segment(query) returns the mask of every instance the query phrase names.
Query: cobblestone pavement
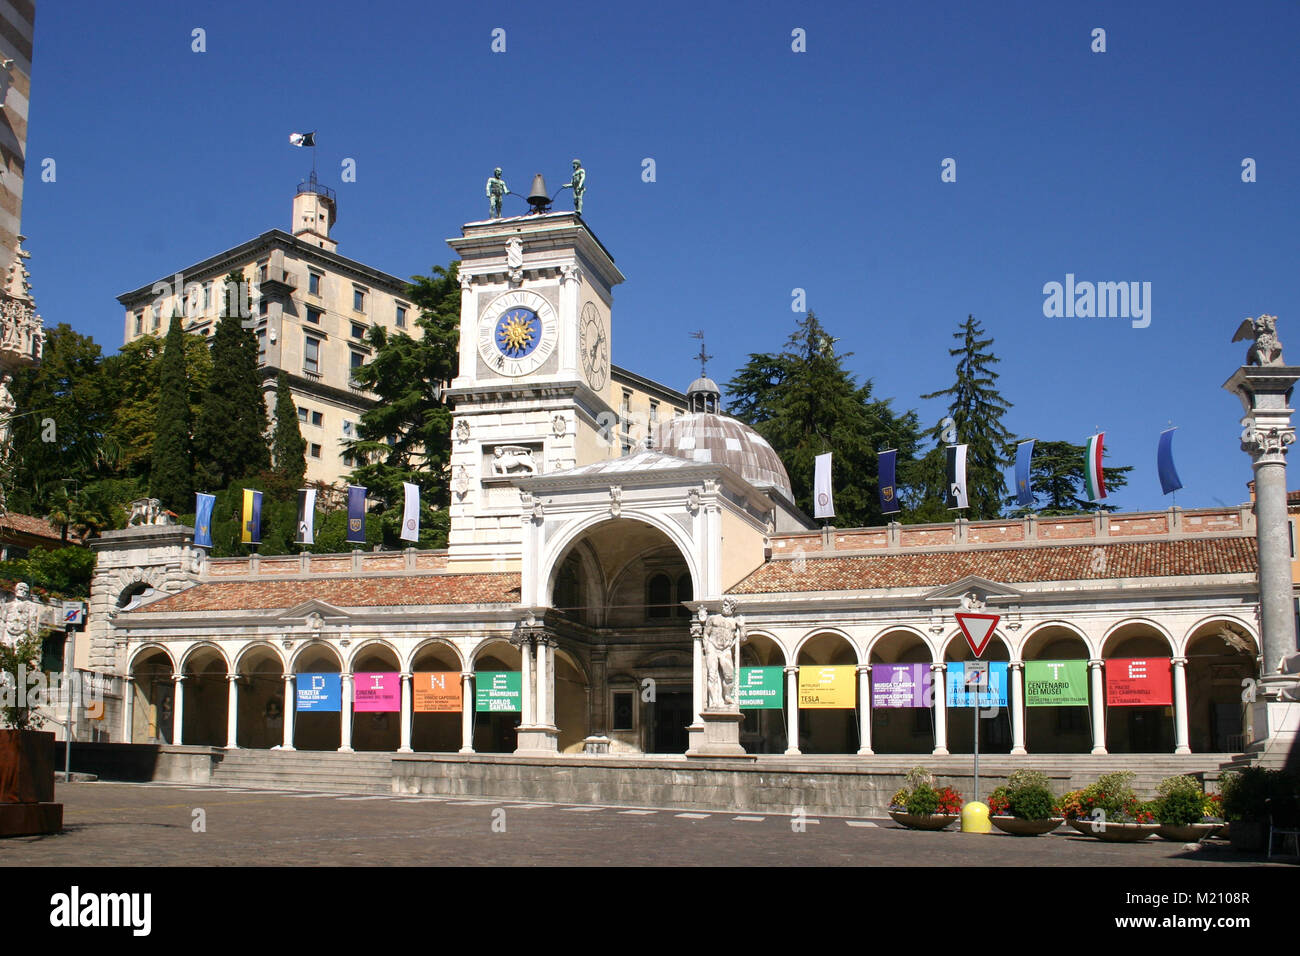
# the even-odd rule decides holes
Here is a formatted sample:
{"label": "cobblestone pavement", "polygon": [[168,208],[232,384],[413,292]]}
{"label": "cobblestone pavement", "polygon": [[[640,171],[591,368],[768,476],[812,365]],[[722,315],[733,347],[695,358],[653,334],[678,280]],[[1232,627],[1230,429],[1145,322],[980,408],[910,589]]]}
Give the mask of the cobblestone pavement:
{"label": "cobblestone pavement", "polygon": [[[791,816],[559,804],[531,804],[485,799],[240,790],[176,785],[95,782],[60,785],[57,798],[65,804],[65,832],[58,835],[0,840],[0,864],[61,866],[368,865],[709,865],[724,861],[737,865],[865,865],[1120,866],[1261,865],[1260,858],[1236,855],[1224,845],[1192,850],[1153,838],[1135,845],[1104,844],[1066,830],[1041,838],[904,831],[890,821],[812,817],[799,833]],[[194,831],[200,818],[207,830]]]}

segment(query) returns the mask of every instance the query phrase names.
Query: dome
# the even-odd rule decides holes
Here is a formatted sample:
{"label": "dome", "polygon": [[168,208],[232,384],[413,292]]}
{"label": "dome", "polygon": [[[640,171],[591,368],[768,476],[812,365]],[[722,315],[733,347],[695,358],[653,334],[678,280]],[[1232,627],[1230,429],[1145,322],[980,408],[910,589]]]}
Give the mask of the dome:
{"label": "dome", "polygon": [[707,377],[700,377],[695,380],[688,386],[687,393],[688,395],[694,392],[705,392],[720,395],[720,390],[717,384],[711,379]]}
{"label": "dome", "polygon": [[697,412],[659,421],[654,428],[654,451],[692,461],[726,465],[756,488],[774,488],[789,500],[794,500],[789,479],[781,461],[767,441],[751,428],[732,418],[707,412]]}

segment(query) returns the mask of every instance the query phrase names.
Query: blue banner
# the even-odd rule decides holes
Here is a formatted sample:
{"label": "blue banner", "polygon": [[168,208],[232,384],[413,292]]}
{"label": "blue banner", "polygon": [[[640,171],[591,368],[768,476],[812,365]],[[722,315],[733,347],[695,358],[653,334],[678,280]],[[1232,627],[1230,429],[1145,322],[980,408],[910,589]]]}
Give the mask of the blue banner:
{"label": "blue banner", "polygon": [[986,692],[966,691],[966,664],[962,662],[947,662],[947,690],[946,701],[948,707],[1008,707],[1007,691],[1008,683],[1008,664],[1004,662],[991,662],[987,663],[989,688]]}
{"label": "blue banner", "polygon": [[195,545],[199,547],[212,548],[212,515],[215,503],[215,494],[196,493]]}
{"label": "blue banner", "polygon": [[1023,506],[1030,506],[1034,504],[1034,496],[1031,483],[1031,461],[1035,440],[1031,439],[1018,444],[1016,453],[1015,472],[1015,481],[1017,504]]}
{"label": "blue banner", "polygon": [[1158,448],[1158,472],[1162,490],[1162,494],[1168,494],[1183,487],[1175,468],[1172,455],[1172,443],[1173,433],[1177,428],[1170,428],[1161,433]]}
{"label": "blue banner", "polygon": [[339,673],[298,673],[296,677],[296,711],[301,712],[341,712],[341,679]]}
{"label": "blue banner", "polygon": [[882,514],[898,513],[901,509],[899,505],[895,477],[897,450],[886,450],[878,453],[879,496]]}
{"label": "blue banner", "polygon": [[365,533],[365,508],[366,488],[362,486],[348,485],[348,508],[346,542],[364,544],[366,540]]}

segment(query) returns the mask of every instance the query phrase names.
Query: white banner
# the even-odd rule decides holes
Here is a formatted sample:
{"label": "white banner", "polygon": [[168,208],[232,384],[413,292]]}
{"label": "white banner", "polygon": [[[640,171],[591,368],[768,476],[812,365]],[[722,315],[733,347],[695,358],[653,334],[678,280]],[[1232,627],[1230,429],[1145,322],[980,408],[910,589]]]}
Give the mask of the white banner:
{"label": "white banner", "polygon": [[826,453],[815,458],[814,507],[814,518],[834,518],[833,492],[832,488],[831,467],[832,453]]}
{"label": "white banner", "polygon": [[416,484],[403,482],[405,499],[400,539],[417,543],[419,536],[419,488]]}

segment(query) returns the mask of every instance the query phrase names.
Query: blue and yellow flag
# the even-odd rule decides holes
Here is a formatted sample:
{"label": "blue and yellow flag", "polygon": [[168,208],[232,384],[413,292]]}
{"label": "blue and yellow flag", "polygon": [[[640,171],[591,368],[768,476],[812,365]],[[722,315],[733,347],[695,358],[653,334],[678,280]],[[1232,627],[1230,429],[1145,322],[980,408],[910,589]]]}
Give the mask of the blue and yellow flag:
{"label": "blue and yellow flag", "polygon": [[260,544],[261,529],[262,492],[248,489],[243,489],[243,496],[241,543]]}
{"label": "blue and yellow flag", "polygon": [[1031,462],[1035,440],[1031,439],[1018,443],[1016,452],[1015,479],[1017,504],[1021,506],[1029,506],[1034,504],[1034,496],[1031,484]]}
{"label": "blue and yellow flag", "polygon": [[196,493],[195,539],[194,544],[199,547],[213,548],[212,535],[212,515],[215,503],[215,495],[203,493]]}
{"label": "blue and yellow flag", "polygon": [[362,486],[348,485],[348,507],[346,543],[364,544],[366,540],[365,533],[365,508],[366,488]]}
{"label": "blue and yellow flag", "polygon": [[882,514],[889,514],[898,513],[901,509],[899,505],[895,478],[897,449],[878,452],[878,474],[879,496]]}

